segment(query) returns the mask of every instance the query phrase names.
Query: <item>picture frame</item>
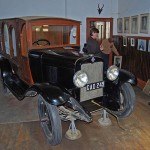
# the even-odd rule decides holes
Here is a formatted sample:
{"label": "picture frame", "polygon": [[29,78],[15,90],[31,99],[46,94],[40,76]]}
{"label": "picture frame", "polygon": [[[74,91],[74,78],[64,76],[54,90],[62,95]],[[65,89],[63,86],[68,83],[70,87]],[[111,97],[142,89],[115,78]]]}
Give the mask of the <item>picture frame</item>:
{"label": "picture frame", "polygon": [[117,31],[118,33],[122,33],[123,31],[123,18],[118,18],[117,21]]}
{"label": "picture frame", "polygon": [[148,13],[146,14],[141,14],[140,17],[140,33],[143,33],[148,34],[149,26],[149,14]]}
{"label": "picture frame", "polygon": [[146,51],[146,40],[142,39],[138,39],[138,42],[137,49],[141,51]]}
{"label": "picture frame", "polygon": [[130,17],[124,17],[124,33],[129,33],[130,29]]}
{"label": "picture frame", "polygon": [[123,36],[123,46],[127,46],[127,37],[125,36]]}
{"label": "picture frame", "polygon": [[122,56],[114,56],[114,65],[120,68],[121,68],[122,64]]}
{"label": "picture frame", "polygon": [[135,39],[133,38],[130,39],[131,45],[133,48],[135,45]]}
{"label": "picture frame", "polygon": [[139,16],[137,15],[135,16],[131,16],[131,34],[138,34],[139,24]]}

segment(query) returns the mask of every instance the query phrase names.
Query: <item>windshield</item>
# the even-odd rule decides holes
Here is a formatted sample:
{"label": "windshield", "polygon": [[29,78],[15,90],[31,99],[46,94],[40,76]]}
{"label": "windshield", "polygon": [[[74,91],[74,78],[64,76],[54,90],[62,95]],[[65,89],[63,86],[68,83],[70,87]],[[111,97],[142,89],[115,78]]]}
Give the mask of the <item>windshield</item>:
{"label": "windshield", "polygon": [[74,44],[77,44],[77,37],[76,39],[77,31],[77,27],[75,26],[66,26],[50,25],[40,25],[38,26],[32,26],[32,44],[35,46],[48,46],[46,45],[55,46],[66,46]]}

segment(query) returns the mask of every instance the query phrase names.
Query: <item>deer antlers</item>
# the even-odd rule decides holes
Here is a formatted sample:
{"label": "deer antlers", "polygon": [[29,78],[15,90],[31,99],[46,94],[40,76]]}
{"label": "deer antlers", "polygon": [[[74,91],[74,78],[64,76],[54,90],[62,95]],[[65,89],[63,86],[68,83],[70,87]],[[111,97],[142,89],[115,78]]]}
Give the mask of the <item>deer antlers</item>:
{"label": "deer antlers", "polygon": [[99,3],[98,5],[98,9],[97,9],[99,14],[101,14],[102,10],[103,10],[104,4],[103,5],[100,9]]}

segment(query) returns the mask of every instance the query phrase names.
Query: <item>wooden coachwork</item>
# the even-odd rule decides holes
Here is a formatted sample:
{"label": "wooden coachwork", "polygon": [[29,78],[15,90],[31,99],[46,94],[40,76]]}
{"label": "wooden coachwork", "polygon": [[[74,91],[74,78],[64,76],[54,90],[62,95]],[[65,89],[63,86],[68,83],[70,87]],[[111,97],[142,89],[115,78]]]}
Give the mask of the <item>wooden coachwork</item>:
{"label": "wooden coachwork", "polygon": [[20,68],[21,72],[22,79],[28,83],[33,83],[30,70],[28,57],[28,48],[27,37],[26,28],[26,24],[23,25],[20,35],[21,41],[20,45],[21,44],[20,62],[21,66]]}
{"label": "wooden coachwork", "polygon": [[[2,53],[10,60],[12,67],[13,70],[22,80],[31,85],[33,82],[30,70],[28,55],[28,52],[32,49],[42,49],[60,47],[80,46],[80,22],[78,21],[68,19],[60,18],[37,17],[36,17],[20,17],[22,18],[18,18],[4,19],[0,20],[0,53]],[[50,41],[50,45],[42,45],[32,44],[39,39],[47,39]]]}

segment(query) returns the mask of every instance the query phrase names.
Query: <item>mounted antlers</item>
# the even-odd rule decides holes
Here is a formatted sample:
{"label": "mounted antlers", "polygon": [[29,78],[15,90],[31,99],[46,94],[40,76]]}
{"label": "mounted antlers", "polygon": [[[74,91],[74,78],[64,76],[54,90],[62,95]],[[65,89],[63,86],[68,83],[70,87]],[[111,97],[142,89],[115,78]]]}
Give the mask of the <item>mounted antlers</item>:
{"label": "mounted antlers", "polygon": [[103,5],[100,9],[99,3],[98,5],[98,9],[97,9],[99,14],[101,14],[102,10],[103,10],[104,4]]}

